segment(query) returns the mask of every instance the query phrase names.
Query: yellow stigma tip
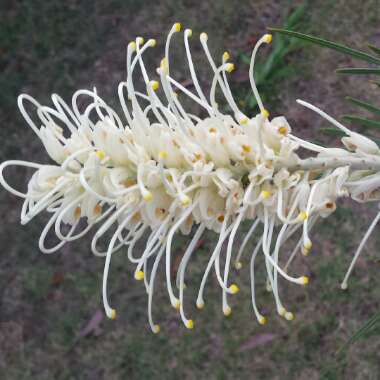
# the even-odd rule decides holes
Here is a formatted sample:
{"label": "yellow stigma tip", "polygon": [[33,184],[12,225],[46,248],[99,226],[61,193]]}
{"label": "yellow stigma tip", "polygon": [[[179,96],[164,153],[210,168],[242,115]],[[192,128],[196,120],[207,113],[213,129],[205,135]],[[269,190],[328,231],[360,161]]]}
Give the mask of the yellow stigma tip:
{"label": "yellow stigma tip", "polygon": [[301,282],[304,286],[305,285],[309,284],[309,277],[305,276],[302,276],[301,278]]}
{"label": "yellow stigma tip", "polygon": [[282,128],[281,126],[278,130],[279,134],[283,135],[284,136],[287,134],[288,130],[287,128],[283,126]]}
{"label": "yellow stigma tip", "polygon": [[250,153],[251,151],[251,147],[249,145],[243,144],[242,147],[243,152],[246,153]]}
{"label": "yellow stigma tip", "polygon": [[151,201],[153,198],[153,196],[151,192],[147,191],[147,192],[143,194],[143,199],[146,201]]}
{"label": "yellow stigma tip", "polygon": [[183,195],[181,198],[181,204],[186,207],[187,206],[191,203],[191,201],[190,197],[186,196],[188,195]]}
{"label": "yellow stigma tip", "polygon": [[136,49],[136,43],[135,41],[131,41],[128,46],[129,46],[129,48],[133,51],[137,50]]}
{"label": "yellow stigma tip", "polygon": [[136,44],[138,45],[142,45],[144,42],[144,38],[142,37],[137,37],[136,40]]}
{"label": "yellow stigma tip", "polygon": [[232,294],[234,294],[238,293],[240,289],[239,288],[236,284],[232,284],[229,288],[229,290],[230,290]]}
{"label": "yellow stigma tip", "polygon": [[230,54],[226,51],[224,52],[222,57],[224,61],[228,61],[230,57]]}
{"label": "yellow stigma tip", "polygon": [[106,155],[104,151],[100,150],[99,149],[96,153],[96,156],[101,160],[103,160],[104,159]]}
{"label": "yellow stigma tip", "polygon": [[174,30],[175,32],[179,32],[181,29],[181,23],[178,22],[174,24]]}
{"label": "yellow stigma tip", "polygon": [[161,61],[160,63],[160,67],[162,70],[166,70],[168,66],[168,62],[165,56]]}
{"label": "yellow stigma tip", "polygon": [[135,274],[135,279],[139,281],[143,280],[144,278],[144,272],[140,270],[141,271],[137,271]]}
{"label": "yellow stigma tip", "polygon": [[155,92],[159,87],[160,85],[158,81],[151,81],[151,87]]}
{"label": "yellow stigma tip", "polygon": [[265,43],[269,43],[268,44],[272,42],[273,36],[270,34],[266,34],[263,36],[263,40]]}
{"label": "yellow stigma tip", "polygon": [[280,307],[280,310],[279,308],[278,312],[280,316],[284,316],[287,312],[285,308],[284,307]]}
{"label": "yellow stigma tip", "polygon": [[154,334],[158,334],[160,331],[160,326],[156,324],[157,325],[154,325],[152,330]]}
{"label": "yellow stigma tip", "polygon": [[111,320],[115,320],[116,318],[116,311],[115,309],[111,309],[109,316],[109,317]]}
{"label": "yellow stigma tip", "polygon": [[307,240],[304,244],[304,248],[309,251],[310,249],[311,251],[312,246],[312,242],[309,240]]}
{"label": "yellow stigma tip", "polygon": [[302,221],[304,221],[308,219],[308,213],[304,211],[301,211],[298,216],[298,218]]}
{"label": "yellow stigma tip", "polygon": [[150,47],[155,47],[157,43],[156,39],[150,39],[148,42]]}
{"label": "yellow stigma tip", "polygon": [[268,199],[271,195],[272,194],[268,191],[265,190],[261,191],[261,197],[264,199]]}
{"label": "yellow stigma tip", "polygon": [[264,316],[260,316],[258,320],[259,324],[264,325],[268,322],[267,318]]}
{"label": "yellow stigma tip", "polygon": [[232,314],[232,310],[231,307],[228,307],[224,309],[223,308],[223,312],[226,317],[230,316]]}
{"label": "yellow stigma tip", "polygon": [[242,268],[242,264],[240,261],[235,263],[235,267],[238,271],[239,270]]}
{"label": "yellow stigma tip", "polygon": [[188,37],[192,37],[192,30],[190,29],[186,29],[186,31],[185,32]]}
{"label": "yellow stigma tip", "polygon": [[269,112],[265,109],[264,108],[261,112],[261,114],[264,118],[268,118],[269,116]]}
{"label": "yellow stigma tip", "polygon": [[159,158],[162,159],[163,159],[167,158],[168,154],[167,151],[160,151],[159,154]]}
{"label": "yellow stigma tip", "polygon": [[286,312],[284,316],[286,320],[290,321],[294,320],[295,317],[293,313],[291,312]]}
{"label": "yellow stigma tip", "polygon": [[196,306],[199,310],[202,310],[204,307],[205,306],[204,302],[198,302],[197,301]]}
{"label": "yellow stigma tip", "polygon": [[246,125],[249,121],[250,120],[246,117],[242,117],[244,118],[241,118],[239,122],[240,122],[241,125]]}
{"label": "yellow stigma tip", "polygon": [[195,328],[194,327],[194,321],[190,319],[191,320],[187,320],[186,325],[185,323],[186,328],[191,329]]}
{"label": "yellow stigma tip", "polygon": [[232,63],[227,63],[226,66],[226,70],[229,74],[230,73],[235,69],[235,65]]}

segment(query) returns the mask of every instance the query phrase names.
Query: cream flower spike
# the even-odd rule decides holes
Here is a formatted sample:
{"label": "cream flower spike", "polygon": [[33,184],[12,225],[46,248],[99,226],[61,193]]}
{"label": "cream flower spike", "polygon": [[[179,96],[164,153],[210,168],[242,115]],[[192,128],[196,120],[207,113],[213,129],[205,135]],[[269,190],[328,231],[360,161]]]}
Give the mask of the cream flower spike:
{"label": "cream flower spike", "polygon": [[[182,30],[181,24],[177,23],[170,29],[157,73],[148,73],[143,58],[156,44],[156,40],[138,37],[127,46],[127,79],[119,84],[118,93],[123,112],[121,117],[99,97],[96,90],[80,90],[74,93],[70,107],[57,95],[52,96],[52,106],[44,106],[29,95],[21,94],[18,99],[19,108],[27,123],[40,139],[53,163],[45,165],[21,160],[6,161],[0,165],[0,182],[5,189],[24,200],[21,212],[21,224],[28,223],[43,210],[51,215],[39,238],[39,248],[45,253],[55,252],[68,242],[80,238],[97,224],[91,243],[92,253],[105,259],[102,294],[106,315],[112,319],[116,319],[116,309],[111,307],[108,295],[108,282],[112,255],[124,246],[136,278],[144,285],[148,294],[148,320],[152,331],[157,334],[161,328],[153,319],[153,297],[158,269],[163,269],[170,303],[179,313],[185,327],[192,330],[196,324],[185,311],[185,278],[192,277],[186,270],[206,230],[215,232],[218,236],[210,253],[199,288],[196,304],[199,309],[205,308],[205,288],[210,275],[214,272],[222,293],[222,311],[228,317],[232,311],[227,299],[239,292],[239,285],[231,280],[231,263],[239,270],[244,264],[244,251],[255,232],[259,231],[256,245],[249,260],[253,312],[259,324],[265,324],[267,319],[262,313],[256,299],[256,270],[264,270],[266,277],[266,286],[273,295],[277,313],[290,322],[295,315],[284,306],[280,290],[283,281],[303,286],[310,282],[305,273],[293,274],[289,267],[297,255],[310,253],[312,249],[311,231],[319,219],[327,217],[336,210],[338,198],[348,196],[359,202],[380,201],[380,151],[375,142],[350,130],[318,108],[304,101],[297,102],[317,113],[345,133],[342,148],[326,148],[296,137],[284,117],[275,117],[271,121],[258,92],[254,77],[255,58],[261,45],[271,44],[272,36],[265,33],[253,49],[249,73],[250,82],[259,107],[259,114],[248,116],[243,113],[234,99],[228,80],[234,69],[229,53],[214,59],[209,51],[207,33],[201,33],[199,39],[213,74],[208,91],[200,86],[190,47],[193,32],[186,28],[183,33],[186,56],[194,91],[187,89],[171,75],[170,49]],[[25,192],[15,189],[9,184],[5,170],[12,166],[35,169]],[[178,233],[191,236],[174,279],[172,243]],[[345,289],[356,261],[380,217],[378,213],[361,242],[342,284]],[[203,108],[207,116],[199,117],[186,111],[177,94],[181,93]],[[238,231],[243,222],[251,225],[237,251],[235,242]],[[284,258],[283,246],[293,236],[298,236],[298,241],[290,256]],[[231,113],[222,112],[216,101],[216,93],[220,90]],[[145,84],[146,92],[140,92],[134,88],[137,74]],[[45,243],[48,234],[55,234],[59,242],[49,248]],[[109,230],[114,231],[104,250],[98,248]],[[301,147],[310,152],[310,158],[301,159],[296,152]],[[264,257],[264,267],[257,268],[256,259],[260,253]],[[138,242],[145,242],[145,247],[141,253],[134,249]],[[29,116],[30,105],[35,108],[36,116]]]}

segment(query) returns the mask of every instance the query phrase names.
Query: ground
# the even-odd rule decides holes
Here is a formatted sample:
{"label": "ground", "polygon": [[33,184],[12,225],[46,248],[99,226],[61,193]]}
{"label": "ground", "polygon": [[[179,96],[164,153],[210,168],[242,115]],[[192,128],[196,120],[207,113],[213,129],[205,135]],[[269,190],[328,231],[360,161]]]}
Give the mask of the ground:
{"label": "ground", "polygon": [[[379,254],[380,238],[374,234],[356,268],[348,292],[341,291],[339,285],[358,242],[375,212],[375,207],[353,205],[349,200],[342,201],[336,214],[320,225],[313,234],[314,247],[310,257],[298,257],[295,269],[310,274],[311,284],[304,288],[284,284],[282,292],[288,308],[295,312],[297,318],[289,323],[276,315],[272,298],[263,286],[258,289],[259,300],[269,318],[267,326],[258,326],[251,311],[248,266],[233,275],[242,289],[232,300],[233,312],[228,319],[222,314],[220,293],[215,278],[210,282],[206,295],[206,308],[200,312],[195,309],[193,300],[208,254],[215,243],[215,235],[210,233],[205,239],[189,269],[187,307],[195,322],[194,330],[186,331],[175,311],[168,306],[162,275],[155,297],[155,315],[163,331],[156,336],[149,332],[146,316],[146,295],[141,285],[134,280],[123,251],[114,257],[110,282],[111,299],[118,309],[117,321],[109,321],[103,317],[100,291],[103,260],[91,256],[88,239],[68,245],[55,255],[40,255],[37,242],[44,218],[26,226],[19,226],[20,200],[0,190],[1,241],[0,271],[0,379],[179,379],[380,379],[379,351],[380,347],[379,329],[350,347],[344,355],[335,355],[344,342],[373,314],[379,311],[380,267]],[[197,33],[207,31],[213,54],[220,55],[227,49],[237,64],[237,71],[231,78],[235,90],[244,98],[249,90],[243,57],[267,26],[281,26],[300,1],[186,1],[164,0],[159,2],[124,0],[98,1],[4,1],[0,4],[0,119],[1,159],[23,159],[46,162],[47,158],[39,142],[25,125],[17,109],[16,96],[24,91],[44,102],[49,102],[49,93],[60,93],[67,101],[76,89],[96,87],[103,98],[116,106],[116,85],[125,75],[125,49],[127,42],[137,35],[158,38],[157,51],[162,51],[164,37],[173,22],[180,21]],[[352,110],[343,97],[349,95],[379,102],[378,93],[362,78],[341,78],[333,70],[338,66],[350,66],[356,62],[327,50],[305,47],[286,56],[281,65],[295,68],[295,74],[262,88],[272,114],[285,114],[297,134],[312,139],[321,139],[317,129],[325,124],[295,104],[297,98],[309,100],[337,117]],[[304,27],[315,34],[364,49],[366,42],[379,42],[380,7],[377,0],[369,0],[360,3],[354,0],[328,1],[317,0],[307,3]],[[210,84],[210,75],[199,45],[194,42],[194,55],[203,85]],[[14,184],[25,185],[26,172],[12,172]],[[175,244],[176,254],[181,255],[186,239],[179,237]],[[178,79],[184,82],[186,74],[179,63],[174,70]],[[159,55],[151,54],[150,65],[158,64]],[[337,144],[334,137],[322,137],[324,143]],[[180,63],[182,51],[179,46],[174,55]],[[259,283],[263,285],[264,277],[259,275]],[[267,47],[263,57],[271,53]],[[243,226],[240,238],[248,227]]]}

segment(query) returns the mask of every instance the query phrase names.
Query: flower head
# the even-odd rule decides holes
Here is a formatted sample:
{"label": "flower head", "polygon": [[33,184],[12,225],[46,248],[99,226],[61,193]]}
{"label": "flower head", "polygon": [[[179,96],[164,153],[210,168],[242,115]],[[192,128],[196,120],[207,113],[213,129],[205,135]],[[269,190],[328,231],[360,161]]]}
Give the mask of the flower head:
{"label": "flower head", "polygon": [[[239,292],[239,286],[229,280],[231,261],[240,269],[244,250],[251,237],[262,225],[262,233],[250,259],[250,271],[253,309],[259,324],[267,323],[256,302],[255,291],[255,268],[257,254],[263,254],[268,288],[273,294],[278,314],[290,321],[295,316],[285,308],[280,293],[280,281],[285,280],[300,286],[308,285],[309,279],[304,273],[289,275],[288,267],[298,251],[306,255],[312,250],[311,229],[319,218],[325,218],[335,211],[338,198],[348,195],[359,201],[380,200],[379,149],[373,141],[347,129],[322,111],[305,102],[300,102],[341,128],[348,135],[342,139],[345,149],[325,148],[295,137],[284,116],[271,118],[258,93],[253,75],[255,57],[260,46],[271,42],[272,37],[266,34],[258,42],[253,50],[249,73],[250,82],[260,110],[256,116],[245,115],[234,100],[227,78],[234,68],[228,52],[215,61],[208,48],[208,35],[200,34],[200,42],[213,73],[210,89],[207,94],[199,84],[190,49],[191,30],[186,29],[183,34],[186,56],[195,91],[190,91],[171,76],[169,53],[173,36],[181,31],[181,25],[177,22],[171,29],[166,40],[165,51],[156,75],[150,76],[145,67],[143,56],[157,44],[152,39],[145,42],[140,36],[127,47],[127,79],[119,85],[118,92],[123,112],[121,117],[98,96],[97,91],[79,90],[73,95],[71,108],[57,95],[52,95],[53,107],[44,106],[28,95],[20,95],[18,105],[25,119],[41,141],[55,165],[45,165],[21,161],[6,161],[0,167],[0,182],[8,191],[24,199],[21,214],[21,223],[26,224],[42,211],[47,211],[51,216],[40,237],[39,248],[46,253],[57,251],[66,243],[84,236],[92,227],[98,227],[92,238],[91,247],[94,254],[105,258],[102,290],[104,307],[108,317],[115,320],[117,311],[109,305],[107,282],[112,254],[122,247],[127,247],[128,257],[135,270],[135,279],[144,282],[148,295],[148,315],[152,332],[157,333],[160,329],[153,319],[152,311],[155,280],[160,264],[165,268],[167,289],[171,305],[179,311],[185,326],[192,330],[195,321],[187,317],[184,308],[185,277],[187,266],[205,230],[213,230],[218,236],[214,249],[210,254],[200,285],[196,303],[199,309],[205,306],[204,290],[211,271],[215,273],[223,295],[222,309],[226,317],[232,313],[227,298]],[[36,169],[25,193],[12,188],[5,179],[3,171],[9,165],[20,165]],[[187,235],[194,231],[179,266],[176,281],[172,277],[172,242],[178,232]],[[177,96],[178,91],[203,108],[207,116],[201,118],[186,111]],[[286,265],[280,264],[281,247],[296,233],[299,240]],[[234,244],[238,229],[244,221],[252,224],[236,254]],[[223,114],[216,101],[216,90],[221,91],[232,112]],[[25,101],[35,106],[41,127],[37,127],[24,108]],[[115,229],[105,251],[98,250],[99,242],[111,228]],[[47,248],[45,241],[50,229],[58,236],[59,244]],[[134,80],[138,69],[147,90],[143,93],[135,89]],[[311,152],[311,158],[301,159],[297,152],[299,146]],[[139,240],[146,242],[144,250],[138,253],[134,248]],[[88,98],[88,105],[82,110],[77,99]],[[63,233],[62,225],[70,225],[69,232]],[[220,259],[225,249],[225,260]]]}

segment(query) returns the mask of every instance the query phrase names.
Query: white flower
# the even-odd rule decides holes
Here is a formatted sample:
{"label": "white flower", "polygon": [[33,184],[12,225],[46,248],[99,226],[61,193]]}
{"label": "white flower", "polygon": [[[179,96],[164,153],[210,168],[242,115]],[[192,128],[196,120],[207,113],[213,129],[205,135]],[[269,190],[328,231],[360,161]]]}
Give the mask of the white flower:
{"label": "white flower", "polygon": [[354,132],[351,132],[349,136],[348,137],[344,137],[342,138],[342,142],[346,147],[348,149],[355,152],[361,153],[365,153],[370,154],[379,155],[380,151],[379,148],[375,142],[364,136]]}
{"label": "white flower", "polygon": [[[267,288],[273,293],[278,314],[290,321],[295,315],[286,309],[280,296],[280,285],[282,280],[305,286],[309,280],[306,275],[289,275],[288,267],[299,251],[307,255],[312,248],[311,229],[320,217],[325,218],[335,211],[339,197],[350,195],[355,200],[362,202],[380,199],[380,159],[378,146],[367,138],[351,131],[314,106],[303,101],[298,102],[316,112],[347,133],[342,141],[347,149],[325,148],[296,137],[283,115],[270,119],[257,90],[253,74],[255,56],[260,46],[271,42],[271,35],[264,35],[254,48],[249,73],[252,89],[260,109],[259,115],[248,117],[237,107],[226,77],[234,68],[227,52],[216,62],[209,52],[206,33],[201,34],[200,41],[213,74],[209,95],[200,87],[189,47],[190,29],[185,30],[184,41],[194,92],[185,88],[171,76],[169,54],[172,37],[182,29],[177,22],[170,31],[166,43],[165,53],[157,72],[160,82],[149,76],[142,57],[148,49],[155,46],[155,40],[144,41],[141,37],[130,43],[127,50],[127,80],[119,84],[118,93],[124,114],[121,119],[98,95],[96,91],[79,90],[73,96],[71,109],[59,96],[52,95],[54,108],[43,106],[26,94],[19,97],[19,107],[26,121],[40,139],[55,165],[44,165],[20,161],[6,161],[0,167],[0,183],[10,192],[25,199],[20,215],[23,225],[45,209],[51,216],[40,237],[39,246],[43,252],[50,253],[59,249],[67,242],[82,237],[94,226],[99,225],[90,244],[94,254],[105,258],[102,293],[107,317],[116,318],[116,311],[109,305],[107,283],[112,254],[125,245],[137,280],[143,280],[148,294],[148,317],[152,332],[159,332],[159,325],[154,322],[152,313],[155,278],[161,262],[165,267],[166,283],[171,306],[178,309],[186,328],[194,328],[194,321],[188,318],[183,308],[186,268],[206,228],[217,233],[218,237],[215,247],[208,257],[208,262],[200,285],[196,305],[202,309],[205,304],[204,290],[210,273],[214,270],[222,292],[222,309],[225,315],[231,315],[228,297],[238,292],[240,288],[229,280],[231,260],[239,270],[242,266],[244,249],[257,228],[262,225],[262,233],[250,259],[252,302],[255,315],[261,325],[267,321],[257,305],[255,294],[255,259],[261,251],[264,257]],[[26,193],[13,189],[4,178],[4,169],[11,165],[31,167],[36,170],[30,180]],[[176,233],[189,234],[195,231],[180,263],[175,281],[172,277],[172,242]],[[181,92],[202,107],[207,116],[203,118],[187,113],[174,91]],[[299,241],[284,266],[281,247],[297,232]],[[244,221],[252,224],[236,255],[234,244],[238,229]],[[223,114],[214,99],[218,88],[231,109],[231,114]],[[25,110],[24,101],[34,104],[41,124],[39,129]],[[144,94],[134,89],[134,74],[139,68],[146,87]],[[348,277],[363,245],[379,219],[378,215],[359,247],[342,287],[346,287]],[[45,247],[45,239],[53,231],[61,242],[52,247]],[[110,230],[114,230],[105,251],[100,250],[101,242]],[[297,152],[299,146],[312,153],[310,157],[302,160]],[[136,252],[135,247],[140,240],[146,244],[143,252]],[[88,97],[88,105],[81,109],[78,98]],[[64,223],[71,226],[68,233],[62,233]]]}

